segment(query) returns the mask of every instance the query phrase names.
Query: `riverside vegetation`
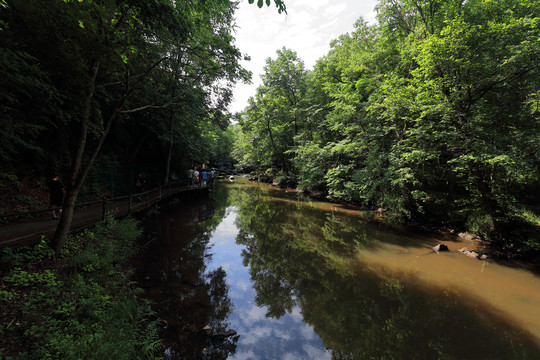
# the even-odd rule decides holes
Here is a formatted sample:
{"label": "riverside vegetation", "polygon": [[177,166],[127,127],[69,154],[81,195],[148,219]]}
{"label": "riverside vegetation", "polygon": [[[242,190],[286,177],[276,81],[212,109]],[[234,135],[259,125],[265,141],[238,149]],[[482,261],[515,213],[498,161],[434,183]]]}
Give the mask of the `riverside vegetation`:
{"label": "riverside vegetation", "polygon": [[44,239],[36,245],[15,249],[3,249],[1,260],[0,300],[0,358],[11,359],[156,359],[161,345],[158,335],[159,320],[150,308],[149,302],[140,296],[142,291],[131,279],[132,273],[128,260],[137,252],[136,240],[142,233],[133,217],[117,221],[110,215],[93,229],[69,237],[60,255],[56,258],[49,240]]}
{"label": "riverside vegetation", "polygon": [[[532,0],[379,0],[376,25],[357,20],[355,30],[333,41],[329,52],[309,71],[293,50],[282,48],[275,59],[268,59],[260,86],[244,112],[233,116],[227,110],[235,83],[249,80],[252,74],[240,65],[244,56],[234,43],[236,2],[217,0],[200,2],[80,1],[55,1],[47,4],[17,0],[1,0],[0,5],[0,77],[4,80],[0,92],[3,130],[0,134],[1,176],[0,192],[13,193],[10,179],[46,179],[50,170],[59,170],[67,190],[63,214],[52,243],[57,254],[63,247],[77,199],[90,189],[111,194],[119,177],[131,185],[135,172],[144,171],[154,184],[185,178],[185,170],[194,163],[237,163],[243,168],[333,199],[357,202],[366,208],[387,209],[396,222],[426,224],[471,232],[489,241],[499,254],[538,262],[540,251],[540,191],[540,92],[540,2]],[[285,10],[282,0],[273,1],[281,12]],[[273,2],[260,0],[258,6]],[[234,116],[238,124],[230,127]]]}
{"label": "riverside vegetation", "polygon": [[[156,322],[146,303],[137,297],[139,290],[130,280],[130,272],[126,262],[134,248],[133,242],[139,232],[131,219],[116,222],[111,219],[92,230],[68,237],[76,201],[132,192],[134,173],[145,172],[150,186],[184,178],[185,170],[194,163],[231,163],[227,125],[231,116],[226,109],[232,98],[232,86],[239,81],[249,81],[251,74],[240,65],[243,55],[233,42],[234,14],[238,4],[230,0],[192,1],[85,0],[42,1],[0,0],[0,123],[0,214],[43,208],[47,201],[46,184],[51,172],[58,171],[67,190],[56,234],[35,246],[2,251],[0,353],[5,357],[24,359],[58,358],[151,359],[158,345]],[[278,12],[286,11],[282,0],[273,0]]]}
{"label": "riverside vegetation", "polygon": [[[120,174],[129,190],[135,173],[142,170],[149,176],[148,186],[185,178],[185,170],[194,163],[237,163],[244,169],[333,199],[355,202],[366,208],[386,210],[390,221],[431,225],[475,233],[489,242],[494,254],[540,263],[540,146],[540,2],[533,0],[379,0],[376,25],[358,19],[353,32],[340,36],[310,72],[292,49],[280,49],[276,59],[268,59],[261,85],[243,113],[236,115],[237,125],[229,126],[234,116],[227,112],[234,84],[252,76],[241,64],[244,56],[234,43],[234,14],[238,4],[227,0],[191,1],[47,1],[0,0],[0,108],[2,131],[0,135],[0,197],[17,196],[32,207],[35,199],[26,197],[12,184],[26,184],[28,179],[44,181],[52,169],[59,171],[68,191],[55,237],[29,249],[3,252],[2,303],[2,351],[9,356],[17,346],[27,352],[16,356],[81,356],[110,351],[104,358],[150,355],[155,345],[151,317],[136,300],[136,288],[129,281],[129,273],[122,265],[127,247],[113,245],[137,231],[113,230],[129,223],[108,221],[95,230],[66,240],[76,202],[83,194],[106,195],[114,192]],[[257,0],[259,7],[272,1]],[[273,1],[283,11],[282,0]]]}
{"label": "riverside vegetation", "polygon": [[333,41],[329,52],[309,71],[294,50],[285,48],[277,51],[277,57],[267,59],[261,85],[238,121],[234,151],[240,165],[262,178],[269,178],[335,199],[355,202],[368,209],[386,209],[392,220],[401,223],[414,223],[474,233],[490,243],[494,255],[520,258],[538,263],[540,259],[540,146],[540,2],[532,0],[436,0],[379,0],[377,7],[377,24],[370,24],[359,18],[353,31]]}

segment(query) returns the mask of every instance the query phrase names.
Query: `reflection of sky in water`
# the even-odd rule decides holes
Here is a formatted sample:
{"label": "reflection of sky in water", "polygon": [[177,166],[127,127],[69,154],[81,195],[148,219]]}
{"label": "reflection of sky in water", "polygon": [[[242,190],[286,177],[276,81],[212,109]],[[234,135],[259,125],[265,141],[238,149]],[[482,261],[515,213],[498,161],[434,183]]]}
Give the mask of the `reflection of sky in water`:
{"label": "reflection of sky in water", "polygon": [[237,215],[235,207],[227,208],[227,214],[217,227],[212,238],[212,245],[213,256],[208,266],[209,270],[222,266],[227,274],[227,282],[230,287],[229,295],[234,305],[234,309],[229,317],[231,328],[237,331],[240,336],[237,349],[232,359],[244,360],[251,359],[278,359],[282,360],[313,359],[331,359],[331,353],[327,351],[319,338],[314,332],[311,326],[304,323],[299,308],[295,307],[291,314],[286,314],[279,319],[265,318],[266,308],[261,308],[256,305],[254,299],[256,294],[252,286],[248,269],[242,265],[241,251],[243,246],[237,245],[235,241],[238,230],[234,223]]}

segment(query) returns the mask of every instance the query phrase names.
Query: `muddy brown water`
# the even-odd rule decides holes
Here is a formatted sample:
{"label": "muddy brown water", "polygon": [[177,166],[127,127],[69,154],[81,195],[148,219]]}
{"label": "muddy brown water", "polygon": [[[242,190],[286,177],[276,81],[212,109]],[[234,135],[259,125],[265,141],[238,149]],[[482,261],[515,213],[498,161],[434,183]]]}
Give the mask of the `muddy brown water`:
{"label": "muddy brown water", "polygon": [[[456,251],[463,247],[475,248],[477,243],[450,236],[426,236],[399,231],[369,221],[372,215],[343,205],[311,200],[300,193],[239,179],[218,184],[207,198],[189,201],[170,209],[164,209],[158,218],[146,225],[155,238],[137,262],[137,278],[160,318],[164,319],[161,335],[164,340],[163,354],[170,359],[540,359],[540,277],[524,269],[506,267],[489,260],[483,261],[468,257]],[[451,251],[435,253],[430,248],[441,242],[447,244]]]}

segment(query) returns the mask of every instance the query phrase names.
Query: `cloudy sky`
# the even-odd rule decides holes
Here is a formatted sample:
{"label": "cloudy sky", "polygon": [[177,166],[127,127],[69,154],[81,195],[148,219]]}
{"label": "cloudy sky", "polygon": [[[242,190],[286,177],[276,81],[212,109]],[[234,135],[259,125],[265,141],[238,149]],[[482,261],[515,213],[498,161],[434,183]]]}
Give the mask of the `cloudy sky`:
{"label": "cloudy sky", "polygon": [[318,336],[310,325],[304,322],[300,308],[295,306],[290,313],[286,313],[278,319],[266,317],[267,308],[257,306],[255,299],[257,294],[253,287],[249,268],[243,266],[242,251],[245,247],[236,243],[236,237],[240,231],[235,224],[238,215],[236,207],[229,207],[225,216],[212,234],[211,246],[212,256],[208,264],[208,270],[213,270],[220,266],[227,272],[226,280],[229,287],[229,297],[234,305],[233,310],[226,321],[230,324],[230,329],[234,329],[240,335],[235,354],[228,358],[232,360],[264,359],[295,360],[308,359],[331,360],[331,352],[327,350]]}
{"label": "cloudy sky", "polygon": [[312,69],[316,61],[328,52],[330,42],[343,34],[352,32],[355,21],[360,17],[373,24],[375,20],[375,13],[374,8],[377,0],[285,0],[288,14],[279,14],[272,1],[270,8],[265,6],[260,9],[254,4],[249,4],[247,0],[240,0],[239,8],[236,13],[237,23],[236,44],[239,49],[251,57],[251,61],[242,63],[244,67],[253,72],[252,85],[238,84],[235,90],[233,102],[229,109],[231,113],[242,111],[247,104],[247,99],[255,94],[255,90],[261,83],[260,77],[267,57],[276,58],[276,50],[286,47],[296,52],[304,62],[307,69]]}

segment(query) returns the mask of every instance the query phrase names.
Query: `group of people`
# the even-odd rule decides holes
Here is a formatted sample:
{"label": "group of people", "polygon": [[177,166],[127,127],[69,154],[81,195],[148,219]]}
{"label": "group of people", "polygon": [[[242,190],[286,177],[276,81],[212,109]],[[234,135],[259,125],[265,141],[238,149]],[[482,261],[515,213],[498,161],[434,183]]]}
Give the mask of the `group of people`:
{"label": "group of people", "polygon": [[[48,183],[50,195],[50,204],[52,217],[56,219],[61,215],[63,209],[61,209],[66,191],[58,173],[54,172],[50,176]],[[216,173],[214,168],[209,169],[205,164],[198,166],[194,166],[188,170],[188,185],[195,187],[203,187],[214,182],[216,177]],[[141,201],[141,195],[144,191],[146,181],[140,171],[135,178],[136,201]]]}
{"label": "group of people", "polygon": [[187,172],[187,176],[188,184],[193,187],[203,187],[214,182],[216,175],[215,168],[210,169],[204,164],[203,164],[199,166],[194,166],[190,168]]}

